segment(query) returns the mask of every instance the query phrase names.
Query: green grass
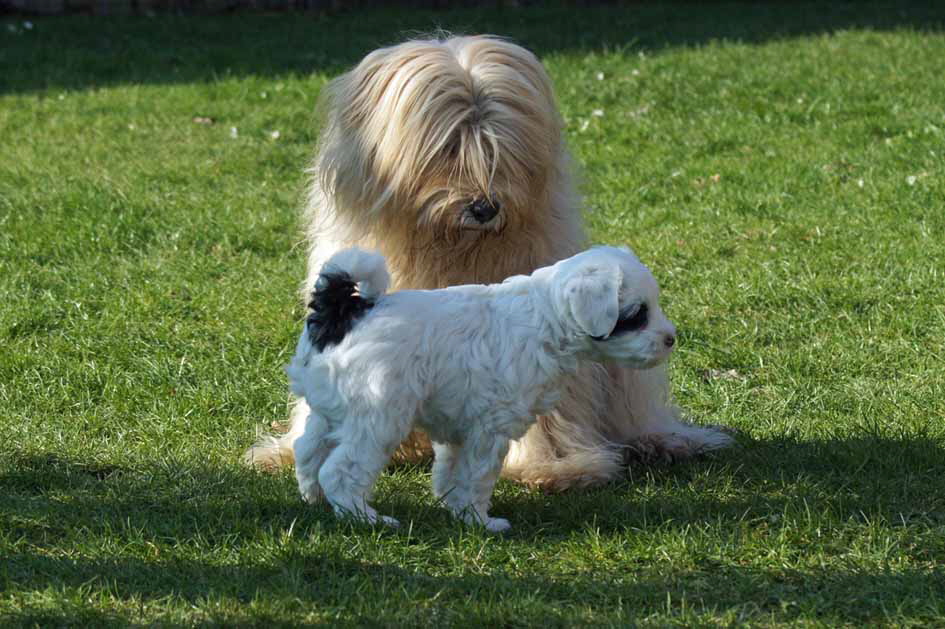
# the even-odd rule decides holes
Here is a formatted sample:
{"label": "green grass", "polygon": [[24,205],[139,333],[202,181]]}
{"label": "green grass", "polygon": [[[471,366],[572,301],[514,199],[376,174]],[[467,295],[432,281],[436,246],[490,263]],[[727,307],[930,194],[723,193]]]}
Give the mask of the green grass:
{"label": "green grass", "polygon": [[[359,13],[332,17],[243,15],[211,18],[40,19],[30,31],[6,16],[0,34],[0,625],[330,624],[391,626],[760,625],[945,625],[945,85],[945,7],[910,3],[635,5],[622,9]],[[675,467],[631,468],[626,479],[602,489],[550,496],[502,482],[493,511],[512,520],[513,534],[498,539],[454,524],[431,500],[425,468],[395,468],[379,483],[378,504],[406,524],[400,531],[374,530],[335,521],[326,510],[301,504],[291,473],[269,476],[241,468],[238,457],[259,431],[286,414],[284,365],[294,344],[301,312],[294,296],[305,265],[296,215],[315,138],[314,103],[323,83],[375,46],[438,27],[509,34],[540,53],[556,84],[570,145],[581,165],[593,239],[631,244],[661,279],[666,309],[682,333],[672,367],[675,395],[696,421],[727,424],[740,432],[737,450]]]}

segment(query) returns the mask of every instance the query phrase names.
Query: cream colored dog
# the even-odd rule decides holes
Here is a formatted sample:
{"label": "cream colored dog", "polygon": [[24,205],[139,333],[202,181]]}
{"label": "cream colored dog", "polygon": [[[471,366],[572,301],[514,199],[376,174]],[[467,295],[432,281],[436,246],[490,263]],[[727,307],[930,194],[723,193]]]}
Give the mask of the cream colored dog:
{"label": "cream colored dog", "polygon": [[[370,53],[354,69],[331,82],[325,89],[327,120],[314,162],[306,215],[309,246],[308,276],[302,286],[303,300],[330,254],[354,246],[380,251],[387,260],[394,289],[432,289],[461,284],[499,282],[512,275],[526,274],[579,252],[586,244],[569,158],[549,77],[536,57],[519,46],[495,37],[478,36],[410,41]],[[641,371],[587,363],[568,381],[555,411],[541,415],[521,439],[512,442],[501,473],[510,479],[553,490],[604,483],[619,476],[628,456],[674,460],[729,445],[732,438],[716,428],[686,424],[670,401],[668,375],[663,365]],[[302,433],[310,410],[303,399],[297,400],[287,435],[263,438],[245,454],[248,463],[268,467],[293,461],[292,444]],[[431,454],[429,440],[415,432],[400,449],[400,458],[415,459]]]}

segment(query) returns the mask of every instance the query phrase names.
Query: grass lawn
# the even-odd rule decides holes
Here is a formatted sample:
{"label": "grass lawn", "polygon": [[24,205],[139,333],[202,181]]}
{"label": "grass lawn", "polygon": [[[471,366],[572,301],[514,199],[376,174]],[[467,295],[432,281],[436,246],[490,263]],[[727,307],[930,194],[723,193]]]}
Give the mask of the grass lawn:
{"label": "grass lawn", "polygon": [[[322,624],[388,626],[945,625],[945,6],[905,3],[631,5],[629,9],[366,12],[330,17],[300,14],[110,19],[0,19],[0,625]],[[286,416],[287,388],[282,368],[295,344],[301,310],[294,297],[305,267],[297,214],[316,132],[314,102],[323,83],[373,48],[434,27],[509,35],[539,53],[555,82],[571,146],[581,167],[593,240],[631,245],[662,281],[665,308],[682,333],[672,367],[675,395],[695,421],[726,424],[738,430],[738,449],[678,466],[630,469],[625,480],[597,490],[550,496],[502,481],[492,511],[511,520],[515,530],[504,538],[457,526],[432,502],[426,468],[393,468],[379,483],[378,504],[406,524],[395,532],[336,522],[326,509],[302,505],[291,472],[270,476],[242,468],[238,458],[259,431]]]}

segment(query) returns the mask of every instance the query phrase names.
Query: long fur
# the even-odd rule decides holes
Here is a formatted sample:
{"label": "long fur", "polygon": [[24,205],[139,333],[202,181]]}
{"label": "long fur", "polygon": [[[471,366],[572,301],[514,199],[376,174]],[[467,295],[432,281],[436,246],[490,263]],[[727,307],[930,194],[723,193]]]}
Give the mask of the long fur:
{"label": "long fur", "polygon": [[[495,283],[515,274],[525,274],[577,253],[586,244],[572,172],[550,81],[539,60],[525,49],[496,37],[476,36],[410,41],[370,53],[355,68],[333,80],[324,90],[325,124],[313,164],[305,216],[309,247],[308,274],[301,291],[305,299],[326,259],[335,251],[354,246],[377,250],[386,258],[394,289],[433,288],[472,283]],[[675,460],[728,445],[732,439],[719,429],[684,423],[670,399],[668,376],[663,366],[641,371],[586,363],[565,385],[562,400],[553,412],[543,414],[522,439],[512,443],[502,471],[507,478],[553,490],[604,483],[619,476],[628,456],[648,460]],[[289,432],[279,437],[265,436],[244,455],[249,464],[270,467],[292,462],[292,444],[302,433],[309,406],[300,398],[291,415]],[[496,200],[502,207],[495,219],[481,226],[463,209],[480,199]],[[431,444],[417,431],[401,445],[400,459],[419,459],[430,455]]]}
{"label": "long fur", "polygon": [[[501,284],[461,286],[432,291],[402,291],[378,297],[374,308],[361,309],[362,300],[348,284],[358,285],[365,276],[351,270],[370,255],[351,249],[331,258],[318,279],[327,289],[336,286],[318,323],[305,326],[287,371],[293,392],[304,397],[311,408],[303,434],[293,444],[300,493],[309,503],[326,498],[338,515],[397,525],[397,520],[377,513],[369,503],[375,481],[396,449],[414,426],[420,426],[434,441],[433,489],[436,496],[460,519],[498,533],[511,527],[509,521],[488,515],[492,491],[511,440],[521,438],[539,415],[555,407],[563,376],[576,370],[579,359],[611,362],[641,369],[664,362],[674,347],[676,330],[659,309],[657,281],[628,249],[597,247],[525,276],[514,276]],[[333,344],[321,346],[315,341],[322,328],[348,331]],[[647,309],[646,322],[635,314]],[[339,264],[340,257],[352,265]]]}

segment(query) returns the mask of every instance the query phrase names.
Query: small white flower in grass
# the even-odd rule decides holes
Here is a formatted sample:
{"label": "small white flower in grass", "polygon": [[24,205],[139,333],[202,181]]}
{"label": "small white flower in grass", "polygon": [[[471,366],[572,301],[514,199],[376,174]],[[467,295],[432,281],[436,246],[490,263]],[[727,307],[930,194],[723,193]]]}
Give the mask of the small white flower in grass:
{"label": "small white flower in grass", "polygon": [[605,112],[601,109],[596,109],[592,111],[592,116],[597,117],[603,117]]}
{"label": "small white flower in grass", "polygon": [[230,130],[230,137],[236,139],[234,138],[238,138],[238,131],[237,127],[231,127]]}
{"label": "small white flower in grass", "polygon": [[260,97],[264,99],[265,99],[269,96],[268,95],[266,91],[262,91],[260,94]]}
{"label": "small white flower in grass", "polygon": [[590,120],[586,119],[582,121],[582,122],[579,129],[579,132],[584,132],[588,128]]}
{"label": "small white flower in grass", "polygon": [[910,186],[914,186],[917,180],[917,176],[911,175],[906,178],[906,183]]}
{"label": "small white flower in grass", "polygon": [[66,96],[65,93],[60,93],[58,96],[58,100],[64,100]]}
{"label": "small white flower in grass", "polygon": [[596,79],[599,81],[603,81],[605,77],[604,73],[602,72],[597,72],[596,75]]}
{"label": "small white flower in grass", "polygon": [[32,30],[34,25],[31,21],[24,21],[23,24],[23,28],[26,30]]}
{"label": "small white flower in grass", "polygon": [[128,130],[133,131],[137,128],[135,124],[131,123],[130,122],[127,126]]}
{"label": "small white flower in grass", "polygon": [[640,71],[638,69],[634,69],[631,71],[631,75],[634,76],[638,76],[640,75]]}
{"label": "small white flower in grass", "polygon": [[275,130],[271,132],[270,131],[269,137],[274,140],[276,140],[280,138],[281,134],[279,130]]}
{"label": "small white flower in grass", "polygon": [[864,188],[865,184],[864,180],[862,178],[857,180],[857,184],[859,188]]}

